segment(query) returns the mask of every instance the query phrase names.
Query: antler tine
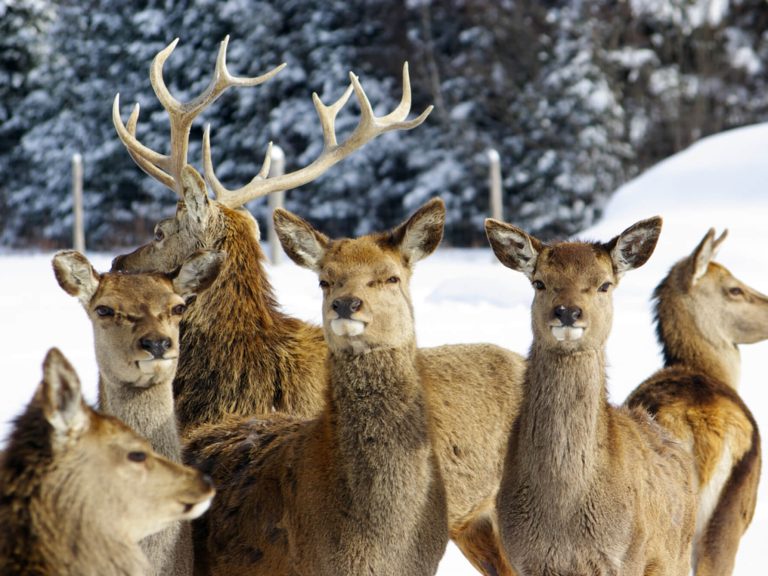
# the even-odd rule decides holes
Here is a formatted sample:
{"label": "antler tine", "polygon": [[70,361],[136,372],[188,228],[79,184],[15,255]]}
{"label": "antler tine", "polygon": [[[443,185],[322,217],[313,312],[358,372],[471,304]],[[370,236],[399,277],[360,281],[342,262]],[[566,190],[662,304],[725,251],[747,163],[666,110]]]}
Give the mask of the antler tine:
{"label": "antler tine", "polygon": [[281,64],[268,72],[256,77],[244,77],[234,76],[227,70],[226,57],[229,35],[220,44],[213,76],[207,88],[193,100],[183,103],[176,99],[169,91],[163,77],[164,65],[179,42],[178,37],[156,55],[150,68],[150,82],[159,101],[168,114],[170,122],[170,154],[166,155],[158,153],[141,144],[135,136],[139,105],[135,107],[127,126],[123,125],[119,110],[119,94],[113,106],[113,122],[120,138],[137,164],[148,174],[181,195],[181,173],[187,162],[189,136],[192,123],[197,116],[231,86],[255,86],[267,81],[284,68],[286,64]]}
{"label": "antler tine", "polygon": [[[320,155],[310,164],[294,172],[279,176],[268,178],[259,174],[244,186],[235,190],[226,189],[215,175],[211,159],[209,134],[204,135],[203,153],[205,165],[205,177],[215,194],[219,202],[231,207],[238,207],[251,200],[278,191],[292,189],[312,181],[338,162],[380,134],[395,130],[409,130],[423,123],[434,107],[430,105],[421,115],[410,121],[405,120],[410,110],[411,102],[410,83],[407,62],[403,67],[403,95],[397,108],[389,114],[382,117],[376,117],[359,80],[354,74],[350,73],[351,84],[339,100],[329,106],[324,105],[317,95],[313,93],[313,98],[323,131],[324,147]],[[338,144],[335,132],[335,120],[338,113],[346,103],[352,91],[356,94],[361,110],[361,117],[354,131],[342,144]]]}

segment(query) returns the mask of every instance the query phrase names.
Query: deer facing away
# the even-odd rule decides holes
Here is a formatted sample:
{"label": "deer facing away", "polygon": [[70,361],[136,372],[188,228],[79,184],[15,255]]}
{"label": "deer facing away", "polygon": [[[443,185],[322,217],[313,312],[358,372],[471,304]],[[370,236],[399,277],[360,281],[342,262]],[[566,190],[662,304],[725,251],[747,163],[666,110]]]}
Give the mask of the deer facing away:
{"label": "deer facing away", "polygon": [[644,381],[626,400],[626,406],[645,409],[691,452],[694,460],[698,505],[693,551],[693,569],[697,576],[726,576],[732,573],[739,542],[754,515],[761,464],[760,437],[756,421],[738,394],[740,360],[738,346],[765,340],[768,336],[768,298],[738,280],[724,267],[713,260],[726,232],[716,239],[712,228],[691,253],[673,266],[654,292],[657,332],[664,354],[664,367]]}
{"label": "deer facing away", "polygon": [[607,243],[564,242],[547,245],[518,228],[493,219],[486,220],[486,229],[493,251],[504,265],[524,273],[531,281],[535,292],[531,313],[533,338],[527,365],[522,406],[512,432],[497,501],[501,537],[511,564],[522,575],[605,574],[686,576],[690,569],[690,550],[694,527],[695,498],[692,488],[692,467],[689,455],[642,411],[634,412],[608,404],[605,373],[605,344],[613,321],[612,292],[622,274],[645,263],[655,247],[661,224],[659,217],[637,223]]}
{"label": "deer facing away", "polygon": [[83,402],[78,377],[69,363],[56,348],[48,352],[43,365],[43,379],[25,411],[16,420],[6,450],[0,457],[0,565],[0,573],[21,576],[142,576],[151,568],[138,544],[139,540],[176,521],[193,519],[207,510],[214,492],[210,482],[199,472],[168,460],[153,452],[148,442],[114,417],[103,415],[91,409]]}
{"label": "deer facing away", "polygon": [[323,292],[323,327],[329,350],[327,404],[317,419],[301,421],[241,419],[195,429],[186,448],[191,461],[213,476],[220,492],[195,539],[211,574],[326,575],[350,574],[409,575],[434,575],[448,539],[445,493],[433,448],[426,388],[419,375],[409,283],[413,265],[436,248],[442,236],[444,206],[437,199],[425,205],[405,223],[390,232],[353,239],[330,240],[297,216],[281,209],[275,213],[278,234],[289,256],[301,265],[317,272]]}
{"label": "deer facing away", "polygon": [[[202,251],[194,254],[172,275],[159,274],[97,273],[85,256],[75,251],[61,251],[53,257],[53,267],[58,282],[67,293],[78,298],[92,323],[97,364],[99,369],[99,409],[120,419],[149,441],[155,451],[174,462],[181,462],[181,447],[174,408],[172,386],[179,355],[179,326],[188,299],[206,289],[218,274],[223,258],[220,252]],[[140,542],[156,575],[192,575],[192,551],[191,528],[188,523],[176,523]]]}
{"label": "deer facing away", "polygon": [[[183,436],[202,423],[217,423],[232,414],[247,416],[268,414],[275,410],[308,419],[320,413],[327,399],[325,361],[328,351],[320,328],[284,314],[278,306],[264,266],[265,257],[259,243],[259,226],[248,212],[239,208],[249,199],[304,184],[384,131],[414,128],[424,120],[430,109],[414,120],[407,121],[411,100],[407,66],[403,72],[403,99],[394,112],[382,117],[375,116],[359,81],[351,74],[352,84],[339,100],[328,107],[314,96],[326,144],[317,161],[283,177],[267,177],[267,164],[252,182],[233,192],[223,187],[213,173],[209,132],[206,128],[203,150],[206,178],[216,197],[211,199],[201,175],[187,162],[187,145],[192,119],[230,86],[256,85],[270,78],[278,69],[253,79],[233,77],[225,67],[226,39],[219,53],[214,79],[208,89],[191,103],[176,102],[164,84],[161,68],[176,44],[159,53],[151,67],[151,82],[171,121],[171,154],[163,155],[146,148],[136,138],[138,107],[123,125],[116,98],[112,120],[121,139],[140,167],[180,196],[175,216],[157,223],[153,241],[114,261],[113,270],[171,272],[200,247],[225,251],[228,256],[215,283],[191,304],[181,324],[180,362],[174,384],[177,413]],[[487,574],[510,574],[498,545],[494,517],[483,501],[496,492],[508,433],[517,410],[524,363],[522,356],[492,345],[460,345],[418,350],[420,371],[443,376],[429,405],[436,427],[435,445],[447,491],[451,536],[476,567]],[[344,142],[336,142],[334,119],[354,90],[363,115],[356,130]],[[466,395],[467,385],[476,392]]]}

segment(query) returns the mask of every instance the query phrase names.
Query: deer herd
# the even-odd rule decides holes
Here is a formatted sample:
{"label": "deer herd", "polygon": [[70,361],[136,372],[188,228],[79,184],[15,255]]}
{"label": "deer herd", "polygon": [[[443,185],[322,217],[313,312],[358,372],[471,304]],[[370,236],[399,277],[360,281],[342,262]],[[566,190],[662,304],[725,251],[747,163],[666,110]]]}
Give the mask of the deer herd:
{"label": "deer herd", "polygon": [[[254,198],[304,185],[383,132],[416,128],[432,109],[409,121],[411,98],[407,64],[403,69],[403,99],[392,113],[376,117],[357,76],[339,100],[328,106],[313,95],[325,145],[315,161],[289,174],[269,177],[269,152],[255,179],[239,189],[226,189],[214,175],[209,127],[203,137],[204,178],[187,160],[192,120],[231,86],[255,86],[273,77],[283,66],[253,78],[232,76],[226,66],[227,38],[221,44],[212,81],[202,94],[185,104],[173,98],[163,79],[163,66],[177,42],[160,52],[151,65],[150,81],[170,120],[170,154],[154,151],[137,140],[138,104],[124,124],[117,95],[112,116],[119,137],[139,167],[179,196],[175,215],[156,224],[153,241],[113,260],[112,271],[100,273],[77,251],[61,251],[53,257],[54,276],[63,290],[80,301],[92,325],[99,376],[98,411],[84,403],[77,374],[59,350],[51,349],[44,360],[42,381],[14,426],[0,460],[0,573],[24,575],[435,575],[449,538],[484,575],[726,575],[732,573],[738,545],[754,513],[761,462],[760,437],[754,418],[739,396],[739,345],[768,339],[768,298],[734,278],[714,257],[725,236],[710,230],[690,254],[675,264],[653,294],[664,367],[644,380],[620,407],[607,400],[605,348],[613,320],[612,295],[625,273],[643,265],[653,253],[663,224],[658,216],[636,223],[607,242],[544,242],[508,223],[489,218],[484,225],[491,248],[503,265],[524,274],[533,285],[532,342],[527,357],[490,343],[417,347],[410,282],[415,265],[440,245],[445,218],[444,202],[433,198],[395,229],[351,239],[331,239],[298,216],[279,208],[272,215],[279,242],[293,262],[316,273],[322,293],[322,327],[283,314],[266,272],[257,221],[242,206]],[[354,91],[361,114],[356,129],[339,143],[334,121]]]}

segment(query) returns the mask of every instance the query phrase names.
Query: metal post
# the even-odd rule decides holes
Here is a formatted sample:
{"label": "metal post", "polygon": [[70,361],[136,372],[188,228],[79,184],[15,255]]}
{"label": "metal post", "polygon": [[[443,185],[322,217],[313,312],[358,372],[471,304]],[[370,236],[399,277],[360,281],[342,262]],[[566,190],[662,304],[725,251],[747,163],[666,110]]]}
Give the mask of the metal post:
{"label": "metal post", "polygon": [[489,149],[487,152],[489,160],[489,175],[490,201],[491,217],[498,220],[503,220],[502,191],[501,179],[500,156],[498,152],[494,149]]}
{"label": "metal post", "polygon": [[[270,248],[271,262],[275,265],[279,264],[282,257],[282,250],[274,228],[274,223],[271,216],[268,223],[268,240]],[[273,145],[271,153],[271,161],[269,177],[279,176],[284,174],[285,164],[285,155],[283,150],[277,145]],[[279,191],[269,194],[268,199],[268,205],[270,209],[270,216],[276,207],[283,207],[284,203],[285,191]]]}
{"label": "metal post", "polygon": [[73,214],[74,218],[73,227],[73,248],[81,253],[85,253],[84,219],[83,214],[83,164],[81,154],[75,153],[72,157],[72,179],[73,201]]}

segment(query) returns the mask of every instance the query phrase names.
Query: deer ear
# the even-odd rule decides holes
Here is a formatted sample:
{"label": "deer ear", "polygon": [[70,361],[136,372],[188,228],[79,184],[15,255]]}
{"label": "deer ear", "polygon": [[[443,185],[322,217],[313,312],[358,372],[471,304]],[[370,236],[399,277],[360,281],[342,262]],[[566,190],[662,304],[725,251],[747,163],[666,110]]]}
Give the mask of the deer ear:
{"label": "deer ear", "polygon": [[329,238],[316,230],[305,220],[286,210],[278,208],[273,211],[273,220],[277,236],[286,254],[298,265],[317,272],[319,268],[319,263],[326,251],[330,243]]}
{"label": "deer ear", "polygon": [[488,240],[496,256],[503,265],[523,273],[530,279],[532,279],[535,269],[538,256],[545,244],[517,227],[495,219],[489,218],[485,220],[485,228]]}
{"label": "deer ear", "polygon": [[442,239],[446,213],[444,202],[438,198],[434,198],[422,206],[405,222],[394,229],[393,236],[406,260],[411,265],[431,254],[438,246]]}
{"label": "deer ear", "polygon": [[80,382],[75,370],[60,351],[56,348],[51,348],[46,356],[43,365],[43,379],[39,389],[39,393],[42,400],[43,412],[47,421],[51,424],[56,434],[61,437],[76,436],[87,428],[89,419],[82,397]]}
{"label": "deer ear", "polygon": [[719,238],[715,239],[715,229],[711,228],[691,254],[691,258],[692,268],[690,281],[693,286],[700,278],[704,276],[711,261],[713,261],[721,244],[727,236],[728,230],[724,231]]}
{"label": "deer ear", "polygon": [[88,304],[98,288],[100,280],[100,276],[94,269],[86,257],[77,251],[67,250],[55,254],[52,261],[55,276],[59,284],[65,292],[78,298],[84,305]]}
{"label": "deer ear", "polygon": [[226,252],[211,250],[202,250],[196,252],[186,260],[172,280],[175,292],[186,299],[208,288],[218,276],[226,256]]}
{"label": "deer ear", "polygon": [[662,221],[661,217],[655,217],[635,223],[603,246],[609,251],[617,277],[621,277],[626,271],[640,267],[650,258],[656,246],[661,231]]}
{"label": "deer ear", "polygon": [[210,202],[206,185],[201,175],[191,165],[186,165],[182,170],[181,178],[182,186],[182,196],[188,213],[192,221],[204,229],[210,210]]}

